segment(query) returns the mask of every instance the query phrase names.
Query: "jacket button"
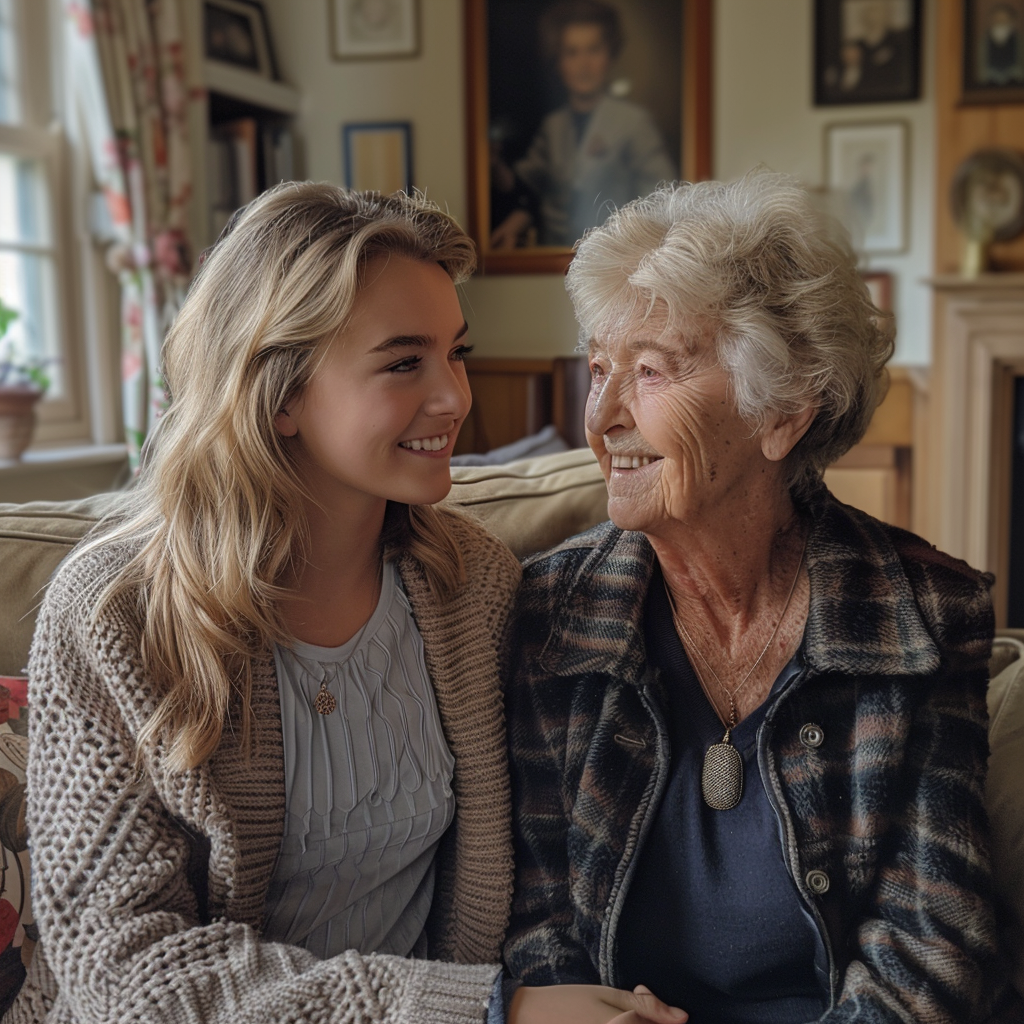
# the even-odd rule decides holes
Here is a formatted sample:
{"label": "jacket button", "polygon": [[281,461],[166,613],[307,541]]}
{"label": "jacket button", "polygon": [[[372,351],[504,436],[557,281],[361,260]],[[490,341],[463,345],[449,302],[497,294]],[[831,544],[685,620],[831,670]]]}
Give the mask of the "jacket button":
{"label": "jacket button", "polygon": [[808,872],[805,878],[805,881],[810,891],[815,895],[819,896],[827,893],[830,887],[830,880],[828,874],[821,870],[815,869]]}
{"label": "jacket button", "polygon": [[807,723],[802,726],[799,733],[800,742],[807,747],[813,749],[821,746],[824,740],[824,733],[821,727],[814,723]]}

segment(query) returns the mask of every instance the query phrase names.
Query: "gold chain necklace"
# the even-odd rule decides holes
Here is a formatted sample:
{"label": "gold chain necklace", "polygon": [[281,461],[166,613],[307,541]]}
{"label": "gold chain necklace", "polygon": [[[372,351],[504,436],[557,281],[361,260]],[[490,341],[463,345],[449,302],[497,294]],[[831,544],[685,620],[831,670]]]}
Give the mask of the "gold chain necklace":
{"label": "gold chain necklace", "polygon": [[[737,749],[730,741],[730,736],[737,723],[736,695],[742,691],[770,648],[782,625],[796,589],[805,556],[807,542],[805,538],[797,568],[779,620],[767,642],[755,661],[739,683],[730,690],[723,685],[720,678],[689,635],[677,611],[667,580],[663,580],[675,627],[682,635],[688,650],[696,654],[705,667],[710,672],[718,686],[729,697],[730,715],[722,741],[711,745],[705,753],[701,777],[702,794],[706,804],[715,810],[728,810],[738,806],[743,792],[744,774],[742,757]],[[693,670],[704,693],[718,717],[722,717],[696,664],[692,663]]]}
{"label": "gold chain necklace", "polygon": [[[337,700],[327,687],[327,676],[325,672],[321,679],[319,690],[313,699],[313,707],[322,717],[332,714],[337,708]],[[374,594],[371,604],[371,611],[368,620],[373,617],[381,597],[383,586],[383,556],[381,555],[378,560],[377,571],[374,587]],[[365,627],[365,623],[360,628],[356,635]]]}

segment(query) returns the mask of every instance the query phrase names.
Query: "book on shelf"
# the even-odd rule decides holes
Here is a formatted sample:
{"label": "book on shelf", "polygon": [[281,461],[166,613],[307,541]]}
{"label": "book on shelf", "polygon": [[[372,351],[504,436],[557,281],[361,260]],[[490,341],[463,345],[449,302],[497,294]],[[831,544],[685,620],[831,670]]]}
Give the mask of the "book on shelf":
{"label": "book on shelf", "polygon": [[254,117],[244,117],[212,124],[209,132],[207,170],[211,236],[217,237],[234,211],[249,202],[268,187],[294,178],[294,141],[291,126],[275,121],[262,121]]}

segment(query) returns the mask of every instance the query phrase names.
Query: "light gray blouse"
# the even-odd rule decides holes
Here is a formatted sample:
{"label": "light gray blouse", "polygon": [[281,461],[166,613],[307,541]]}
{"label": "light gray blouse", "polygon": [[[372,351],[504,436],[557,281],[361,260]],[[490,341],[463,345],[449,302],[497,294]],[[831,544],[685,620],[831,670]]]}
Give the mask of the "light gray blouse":
{"label": "light gray blouse", "polygon": [[[275,650],[283,729],[286,782],[285,835],[266,903],[264,937],[299,945],[324,958],[349,950],[425,955],[424,925],[434,892],[434,858],[439,840],[454,817],[455,801],[451,786],[454,760],[445,742],[421,640],[394,565],[384,565],[382,591],[377,607],[361,631],[341,647],[326,648],[300,642]],[[338,706],[331,714],[321,716],[312,705],[323,680]]]}

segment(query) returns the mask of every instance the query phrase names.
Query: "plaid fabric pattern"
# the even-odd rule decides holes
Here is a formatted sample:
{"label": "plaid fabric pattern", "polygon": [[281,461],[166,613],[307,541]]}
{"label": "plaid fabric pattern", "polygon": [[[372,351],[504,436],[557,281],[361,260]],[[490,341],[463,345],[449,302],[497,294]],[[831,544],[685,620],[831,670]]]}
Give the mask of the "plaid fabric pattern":
{"label": "plaid fabric pattern", "polygon": [[[983,788],[987,752],[985,688],[994,623],[989,592],[993,578],[935,550],[920,539],[839,503],[823,489],[806,508],[812,524],[807,550],[811,597],[804,641],[806,668],[773,708],[757,738],[760,772],[779,816],[787,865],[829,951],[827,1022],[968,1022],[982,1019],[996,989],[996,945]],[[529,984],[616,981],[615,934],[630,875],[667,780],[669,757],[658,679],[646,664],[642,612],[655,556],[645,537],[603,524],[528,562],[507,656],[514,669],[508,694],[517,844],[517,890],[505,956],[512,973]],[[825,736],[818,747],[801,740],[801,728],[813,722]]]}

